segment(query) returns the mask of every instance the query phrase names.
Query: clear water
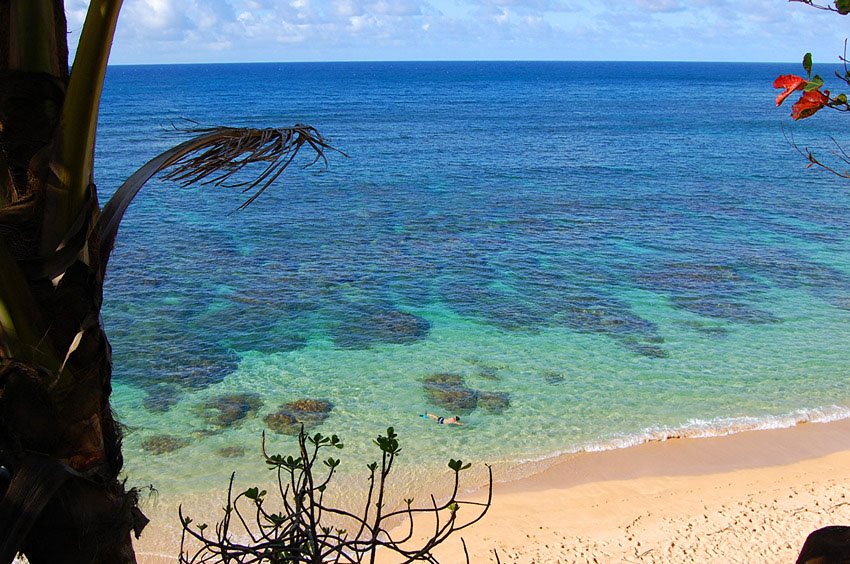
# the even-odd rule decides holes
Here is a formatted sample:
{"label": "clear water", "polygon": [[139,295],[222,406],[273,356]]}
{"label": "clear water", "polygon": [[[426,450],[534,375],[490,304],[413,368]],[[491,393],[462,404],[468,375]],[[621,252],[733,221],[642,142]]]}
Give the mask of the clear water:
{"label": "clear water", "polygon": [[[180,139],[168,130],[172,121],[188,117],[206,125],[315,125],[351,158],[332,155],[329,169],[294,170],[246,211],[234,212],[243,197],[236,191],[153,182],[128,211],[111,264],[103,315],[114,349],[114,406],[128,430],[125,442],[126,472],[132,484],[153,483],[169,497],[222,488],[233,469],[249,480],[266,475],[258,455],[265,417],[295,399],[320,399],[334,406],[317,431],[342,434],[354,473],[374,456],[367,444],[390,424],[402,435],[404,482],[421,487],[449,456],[501,464],[503,480],[520,471],[515,463],[583,449],[609,448],[680,434],[715,434],[850,414],[850,268],[848,184],[823,172],[808,171],[783,135],[790,109],[773,107],[772,78],[798,69],[782,65],[635,63],[342,63],[110,67],[101,113],[96,177],[104,201],[120,182],[149,158]],[[445,427],[417,417],[426,411],[452,416],[457,409],[436,403],[426,384],[436,374],[449,374],[463,386],[453,395],[478,406],[461,411],[466,427]],[[846,129],[841,117],[824,112],[792,128],[800,145],[822,142]],[[210,421],[203,405],[229,394],[252,394],[254,411],[237,407],[227,422]],[[152,453],[151,438],[166,434],[183,447],[163,454]],[[293,439],[269,431],[270,450],[287,451]]]}

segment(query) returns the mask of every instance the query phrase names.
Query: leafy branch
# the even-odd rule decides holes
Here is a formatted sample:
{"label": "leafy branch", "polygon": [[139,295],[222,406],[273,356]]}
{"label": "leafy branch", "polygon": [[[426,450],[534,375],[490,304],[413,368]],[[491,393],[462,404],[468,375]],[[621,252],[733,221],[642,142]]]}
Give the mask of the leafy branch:
{"label": "leafy branch", "polygon": [[[324,495],[340,463],[339,459],[321,452],[342,449],[344,445],[338,436],[307,435],[302,428],[298,437],[299,456],[267,455],[263,435],[263,452],[267,466],[276,471],[278,503],[274,509],[266,491],[254,486],[234,496],[235,473],[231,476],[223,518],[210,536],[207,524],[193,524],[192,519],[179,512],[183,530],[180,560],[181,564],[196,564],[212,562],[337,563],[374,563],[378,550],[396,554],[403,558],[403,562],[437,562],[431,551],[451,535],[481,520],[492,503],[492,468],[488,465],[488,496],[485,502],[463,500],[458,497],[461,473],[472,465],[452,458],[448,463],[453,479],[451,494],[441,503],[431,494],[429,506],[415,507],[413,498],[405,499],[403,509],[386,512],[385,496],[388,478],[401,451],[397,435],[392,427],[373,441],[381,453],[381,461],[368,464],[368,489],[364,510],[359,514],[327,504]],[[424,540],[414,541],[417,519],[427,516],[434,525]],[[465,506],[475,510],[466,521],[458,518]],[[468,563],[469,559],[464,543],[464,553]],[[393,533],[391,529],[401,530],[400,534]]]}
{"label": "leafy branch", "polygon": [[[846,93],[831,95],[829,90],[820,91],[826,82],[818,75],[812,76],[812,53],[806,53],[802,62],[807,78],[795,75],[781,75],[775,79],[773,86],[784,90],[776,98],[776,105],[780,106],[788,96],[797,91],[803,92],[800,98],[793,106],[791,115],[794,120],[804,119],[812,116],[821,109],[826,107],[842,112],[850,112],[850,104]],[[809,147],[801,148],[789,133],[784,135],[795,150],[806,158],[808,162],[807,169],[816,166],[822,168],[842,178],[850,178],[850,171],[825,163],[817,157]],[[843,73],[836,71],[834,76],[850,87],[850,68],[847,57],[847,40],[845,40],[844,53],[839,59],[843,62]],[[829,152],[840,162],[850,166],[850,155],[834,138],[830,138],[835,148]],[[816,6],[810,2],[805,3],[824,9],[829,7]],[[849,7],[850,0],[846,0]]]}
{"label": "leafy branch", "polygon": [[845,16],[850,12],[850,0],[835,0],[831,5],[818,3],[813,0],[789,0],[789,2],[795,2],[805,4],[814,8],[822,10],[835,12]]}

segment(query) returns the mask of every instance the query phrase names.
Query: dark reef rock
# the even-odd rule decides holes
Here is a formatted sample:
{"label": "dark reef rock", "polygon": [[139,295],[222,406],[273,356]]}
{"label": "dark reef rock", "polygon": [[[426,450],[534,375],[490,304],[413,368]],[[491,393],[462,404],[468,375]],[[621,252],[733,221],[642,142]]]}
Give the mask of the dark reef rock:
{"label": "dark reef rock", "polygon": [[146,389],[146,395],[142,403],[146,409],[154,413],[164,413],[179,402],[181,398],[181,391],[175,386],[167,384],[158,384]]}
{"label": "dark reef rock", "polygon": [[[168,388],[158,389],[162,385],[172,389],[195,390],[203,389],[220,382],[238,367],[239,358],[236,353],[211,341],[210,335],[195,334],[191,327],[171,321],[171,325],[139,328],[139,334],[149,334],[146,347],[126,347],[116,350],[114,361],[116,368],[116,379],[149,390],[155,390],[149,394],[154,397],[147,403],[152,411],[159,412],[168,410]],[[130,337],[129,328],[118,332],[115,339],[119,342]]]}
{"label": "dark reef rock", "polygon": [[351,311],[346,311],[343,318],[332,330],[332,336],[335,346],[342,349],[365,349],[379,343],[398,344],[410,344],[424,339],[428,336],[431,325],[429,321],[415,315],[397,310],[391,307],[369,306],[361,309],[351,308]]}
{"label": "dark reef rock", "polygon": [[466,386],[463,377],[455,374],[440,373],[427,376],[423,381],[423,386],[426,397],[430,403],[456,414],[467,414],[476,408],[478,404],[479,392]]}
{"label": "dark reef rock", "polygon": [[650,344],[633,340],[626,340],[622,343],[627,349],[639,355],[649,358],[660,359],[669,358],[669,352],[665,349],[654,344]]}
{"label": "dark reef rock", "polygon": [[189,441],[184,438],[167,435],[154,435],[143,440],[142,447],[146,452],[156,455],[160,455],[176,451],[188,445]]}
{"label": "dark reef rock", "polygon": [[171,381],[191,389],[203,389],[220,382],[228,375],[236,370],[239,359],[237,355],[231,351],[218,347],[207,346],[205,350],[199,350],[193,353],[196,356],[183,357],[184,362],[177,372],[173,373]]}
{"label": "dark reef rock", "polygon": [[245,451],[244,447],[240,446],[233,445],[220,448],[217,450],[217,454],[221,457],[226,458],[236,458],[240,457],[244,455]]}
{"label": "dark reef rock", "polygon": [[237,394],[225,394],[207,401],[197,406],[196,410],[209,425],[220,428],[226,428],[234,425],[257,412],[262,407],[262,400],[259,394],[253,393],[241,393]]}
{"label": "dark reef rock", "polygon": [[551,324],[551,313],[540,306],[537,300],[524,298],[512,292],[502,291],[489,285],[490,280],[481,280],[479,284],[468,282],[447,284],[440,288],[441,299],[451,307],[457,314],[481,320],[505,330],[533,332]]}
{"label": "dark reef rock", "polygon": [[505,410],[510,407],[510,398],[509,394],[502,392],[479,392],[478,399],[478,407],[479,407],[492,414],[501,414]]}
{"label": "dark reef rock", "polygon": [[298,435],[301,424],[291,415],[281,411],[279,411],[265,416],[263,420],[266,426],[271,430],[276,433],[294,436]]}
{"label": "dark reef rock", "polygon": [[483,367],[478,370],[477,376],[483,379],[494,381],[498,381],[501,379],[496,369],[491,367]]}
{"label": "dark reef rock", "polygon": [[561,384],[565,382],[565,377],[561,374],[557,372],[551,371],[543,373],[543,379],[547,384],[554,385]]}
{"label": "dark reef rock", "polygon": [[298,434],[303,423],[305,430],[321,425],[329,415],[333,408],[332,404],[326,400],[306,399],[301,399],[284,404],[278,411],[264,417],[264,422],[268,428],[275,432],[293,436]]}
{"label": "dark reef rock", "polygon": [[726,297],[716,296],[688,297],[674,297],[671,302],[678,308],[710,318],[727,320],[739,323],[752,324],[760,324],[774,323],[781,321],[770,313],[756,308],[740,301],[736,301]]}

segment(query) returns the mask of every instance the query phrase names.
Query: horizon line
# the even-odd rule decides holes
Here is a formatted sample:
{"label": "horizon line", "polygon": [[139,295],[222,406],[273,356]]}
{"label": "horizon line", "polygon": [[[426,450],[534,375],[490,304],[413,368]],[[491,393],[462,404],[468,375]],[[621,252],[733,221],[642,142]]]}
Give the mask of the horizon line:
{"label": "horizon line", "polygon": [[[632,63],[673,64],[788,64],[799,65],[801,61],[734,61],[712,60],[608,60],[578,59],[574,60],[564,59],[396,59],[372,59],[350,60],[338,59],[340,60],[303,60],[281,61],[205,61],[183,62],[127,62],[109,63],[109,66],[178,66],[201,65],[232,65],[255,64],[364,64],[417,63],[588,63],[608,63],[627,64]],[[815,63],[815,66],[826,66],[831,63]]]}

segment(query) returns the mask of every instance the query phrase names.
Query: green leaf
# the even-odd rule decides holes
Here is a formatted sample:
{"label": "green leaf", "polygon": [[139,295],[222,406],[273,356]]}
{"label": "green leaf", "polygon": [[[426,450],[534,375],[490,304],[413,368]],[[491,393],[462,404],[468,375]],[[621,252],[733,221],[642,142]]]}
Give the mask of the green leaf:
{"label": "green leaf", "polygon": [[836,9],[839,13],[843,15],[847,15],[850,11],[850,0],[835,0],[834,4]]}
{"label": "green leaf", "polygon": [[848,101],[847,95],[843,93],[842,93],[835,97],[835,102],[840,105],[846,105]]}
{"label": "green leaf", "polygon": [[260,491],[257,487],[253,487],[246,490],[243,494],[246,498],[253,500],[257,502],[261,502],[263,497],[267,494],[266,490]]}
{"label": "green leaf", "polygon": [[323,461],[325,465],[332,469],[337,467],[340,463],[340,460],[329,457],[327,460]]}
{"label": "green leaf", "polygon": [[281,513],[275,514],[269,514],[267,518],[274,526],[279,527],[286,522],[287,518]]}
{"label": "green leaf", "polygon": [[809,51],[804,55],[803,62],[803,66],[807,73],[807,76],[811,76],[812,64],[812,55]]}
{"label": "green leaf", "polygon": [[61,116],[61,143],[55,144],[54,151],[57,162],[54,167],[62,189],[49,193],[54,201],[50,203],[56,211],[51,224],[45,226],[42,243],[43,252],[52,253],[66,236],[88,200],[87,195],[93,176],[92,169],[93,165],[98,112],[107,63],[118,16],[122,2],[114,0],[91,0],[81,32]]}
{"label": "green leaf", "polygon": [[805,92],[817,90],[824,85],[824,81],[819,75],[815,75],[812,79],[808,81],[804,88]]}

